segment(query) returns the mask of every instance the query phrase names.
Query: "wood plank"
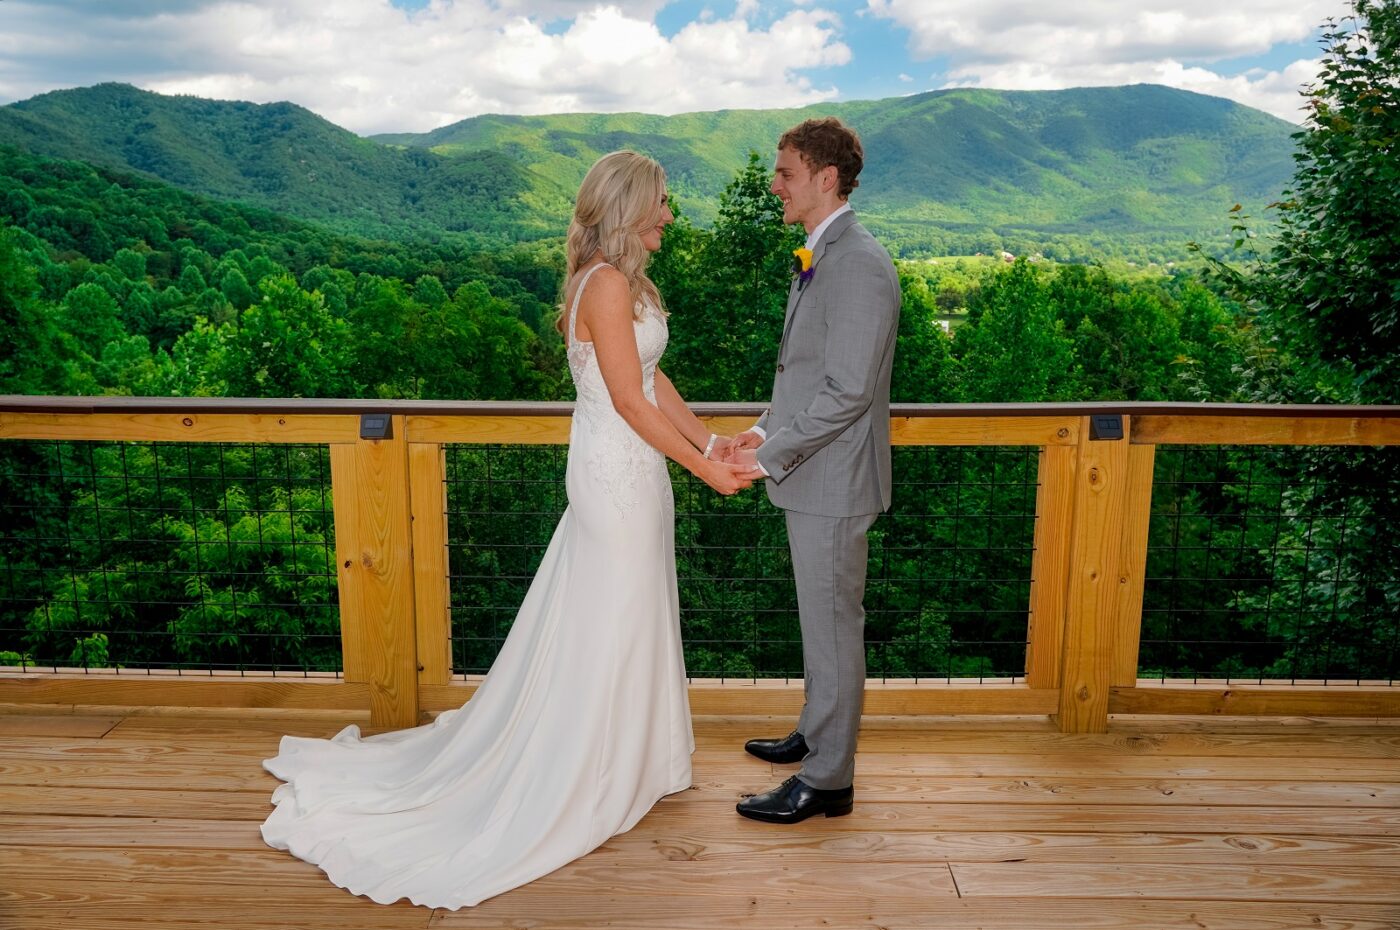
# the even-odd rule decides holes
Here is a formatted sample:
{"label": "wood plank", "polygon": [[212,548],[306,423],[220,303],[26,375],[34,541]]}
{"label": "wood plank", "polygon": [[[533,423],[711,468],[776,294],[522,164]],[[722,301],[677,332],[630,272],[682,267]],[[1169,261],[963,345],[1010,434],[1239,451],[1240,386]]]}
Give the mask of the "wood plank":
{"label": "wood plank", "polygon": [[1111,716],[1111,731],[1120,733],[1137,732],[1170,733],[1174,732],[1225,733],[1324,733],[1361,735],[1393,733],[1400,730],[1400,719],[1379,717],[1363,718],[1329,718],[1298,715],[1286,715],[1274,717],[1250,716],[1115,714]]}
{"label": "wood plank", "polygon": [[37,847],[26,845],[0,844],[0,874],[7,875],[13,888],[42,883],[55,875],[82,886],[105,881],[138,885],[158,885],[203,882],[212,887],[238,885],[267,889],[277,896],[285,889],[337,890],[318,867],[266,846],[254,851],[197,849],[85,847]]}
{"label": "wood plank", "polygon": [[[876,754],[936,753],[943,756],[1006,754],[1041,755],[1048,752],[1118,752],[1128,755],[1161,755],[1216,759],[1222,757],[1274,757],[1279,759],[1333,757],[1400,760],[1400,733],[1348,734],[1326,733],[1163,733],[1141,732],[1094,734],[1066,734],[1032,731],[1010,734],[992,730],[962,730],[945,733],[871,725],[862,728],[857,751],[862,760]],[[258,727],[230,727],[211,722],[131,718],[112,729],[103,742],[104,746],[149,744],[156,748],[212,749],[226,751],[273,749],[282,734],[330,737],[352,721],[307,721],[300,725],[273,723]],[[780,725],[757,726],[741,724],[695,726],[694,736],[698,750],[730,751],[736,761],[757,762],[741,752],[746,739],[779,734]],[[54,740],[45,741],[36,748],[81,749],[86,742]],[[10,745],[24,746],[23,738],[7,740]],[[1400,778],[1400,762],[1395,771]]]}
{"label": "wood plank", "polygon": [[[167,882],[150,885],[136,885],[119,882],[69,882],[60,877],[30,879],[22,888],[0,889],[0,915],[19,920],[21,915],[42,916],[50,920],[61,915],[65,926],[85,926],[73,922],[75,916],[104,926],[150,926],[151,921],[178,915],[184,923],[171,922],[166,926],[221,926],[239,930],[249,926],[280,926],[282,930],[319,926],[358,926],[376,930],[397,930],[401,927],[423,927],[431,920],[432,910],[401,901],[392,905],[378,905],[326,882],[324,888],[211,888],[203,895],[203,882]],[[6,924],[6,930],[33,930],[37,920],[24,916],[24,923]],[[195,923],[203,917],[218,917],[205,924]],[[342,918],[347,924],[334,923]]]}
{"label": "wood plank", "polygon": [[435,912],[430,925],[435,930],[500,930],[504,927],[527,927],[537,930],[693,930],[704,927],[716,930],[963,930],[1044,930],[1055,926],[1087,930],[1299,930],[1395,930],[1397,917],[1394,906],[1338,902],[1323,905],[1294,903],[1133,901],[1120,899],[935,899],[927,901],[889,900],[871,901],[869,907],[832,909],[819,893],[792,900],[774,901],[740,895],[729,898],[679,902],[657,889],[630,889],[626,894],[596,895],[570,901],[518,890],[467,910]]}
{"label": "wood plank", "polygon": [[417,684],[446,684],[452,676],[447,509],[445,449],[439,444],[409,443],[408,448],[417,660],[418,664]]}
{"label": "wood plank", "polygon": [[278,782],[271,775],[261,770],[257,754],[214,754],[205,760],[198,759],[194,753],[158,755],[154,757],[141,746],[101,758],[77,758],[67,755],[7,748],[0,756],[0,792],[8,792],[17,787],[40,786],[66,786],[92,789],[142,786],[172,788],[224,789],[257,788],[271,792]]}
{"label": "wood plank", "polygon": [[[1266,869],[1279,866],[1363,869],[1395,868],[1396,840],[1322,837],[1235,837],[1206,834],[1084,834],[904,833],[893,835],[873,832],[832,835],[812,831],[734,838],[717,829],[707,833],[676,834],[632,831],[609,840],[587,856],[590,862],[625,874],[670,861],[700,861],[728,865],[736,872],[767,869],[779,862],[788,866],[821,863],[836,865],[979,863],[1103,869],[1105,864],[1211,866]],[[161,881],[208,874],[210,883],[244,882],[255,885],[321,887],[327,880],[318,869],[275,849],[192,849],[176,846],[41,846],[0,844],[0,866],[17,887],[25,875],[63,874],[74,880]]]}
{"label": "wood plank", "polygon": [[[1343,759],[1332,757],[1249,757],[1202,759],[1189,756],[1131,755],[1097,752],[1047,752],[1033,757],[1023,754],[943,755],[911,753],[856,754],[857,784],[868,777],[1038,777],[1042,778],[1103,777],[1190,779],[1266,780],[1287,771],[1290,781],[1395,782],[1397,766],[1393,760]],[[272,753],[260,748],[215,752],[201,748],[152,753],[147,745],[113,746],[103,755],[7,747],[0,757],[0,786],[46,785],[75,787],[264,788],[270,792],[277,782],[259,768],[261,760]],[[695,771],[702,772],[741,761],[753,768],[756,790],[770,777],[775,781],[792,774],[791,767],[771,768],[737,750],[701,750],[691,757]]]}
{"label": "wood plank", "polygon": [[95,818],[157,818],[164,817],[214,821],[223,820],[263,822],[272,810],[270,788],[208,789],[121,787],[98,788],[53,786],[26,786],[23,791],[0,786],[0,814],[31,816],[65,814]]}
{"label": "wood plank", "polygon": [[6,901],[0,891],[0,908],[15,921],[14,926],[23,930],[147,930],[151,928],[210,928],[246,930],[341,930],[421,930],[433,913],[424,908],[405,916],[376,916],[372,908],[353,898],[345,904],[306,907],[289,903],[263,901],[246,908],[235,904],[186,909],[177,913],[166,910],[130,913],[108,910],[103,899],[80,898],[80,904],[73,905],[71,896],[63,899],[68,905],[43,903],[43,895],[16,896],[38,898],[41,903]]}
{"label": "wood plank", "polygon": [[255,727],[274,720],[321,720],[330,721],[344,719],[348,722],[368,722],[368,709],[348,710],[316,708],[267,708],[110,705],[38,704],[0,702],[0,715],[39,715],[110,716],[131,719],[137,718],[146,719],[162,718],[172,720],[178,726],[190,721],[219,721],[221,725],[238,725],[241,721]]}
{"label": "wood plank", "polygon": [[[820,831],[832,834],[859,832],[1052,833],[1056,832],[1127,833],[1207,833],[1284,834],[1295,836],[1395,837],[1400,828],[1400,811],[1393,808],[1176,806],[1017,803],[987,804],[865,801],[857,789],[857,802],[852,815],[822,821]],[[110,818],[6,814],[0,817],[5,842],[17,845],[48,846],[162,846],[188,848],[257,848],[261,840],[250,821],[155,818]],[[694,801],[684,792],[660,801],[648,815],[672,834],[687,834],[725,824],[730,836],[747,838],[771,836],[773,825],[743,819],[734,812],[734,798]],[[755,779],[750,790],[772,786],[768,779]]]}
{"label": "wood plank", "polygon": [[1081,421],[1079,417],[975,417],[959,418],[937,417],[891,417],[891,445],[1029,445],[1048,446],[1077,444]]}
{"label": "wood plank", "polygon": [[67,739],[80,738],[99,739],[121,722],[123,718],[114,716],[47,715],[12,715],[0,713],[0,738],[18,738],[55,737]]}
{"label": "wood plank", "polygon": [[[940,681],[909,683],[872,679],[867,681],[864,699],[865,713],[872,715],[919,715],[940,714],[1003,715],[1009,714],[1046,715],[1054,713],[1058,705],[1058,691],[1048,688],[1032,688],[1025,684],[946,684]],[[728,682],[721,684],[693,682],[688,690],[692,715],[764,714],[797,716],[803,703],[801,680],[770,683]]]}
{"label": "wood plank", "polygon": [[[1112,732],[1100,734],[1069,734],[1038,732],[1007,734],[992,730],[967,730],[947,733],[862,727],[858,743],[858,754],[865,758],[881,753],[958,755],[1067,753],[1077,751],[1131,755],[1164,755],[1214,759],[1220,757],[1276,757],[1280,759],[1326,757],[1400,759],[1400,733],[1363,734],[1297,733]],[[740,725],[726,728],[708,727],[696,731],[697,747],[716,749],[729,745],[739,749],[746,738],[782,734]]]}
{"label": "wood plank", "polygon": [[213,745],[219,748],[249,744],[274,747],[283,735],[326,738],[333,736],[348,725],[358,725],[363,733],[369,731],[367,714],[339,714],[329,717],[304,718],[290,717],[264,720],[202,719],[186,717],[128,717],[110,731],[106,738],[110,744],[145,742],[155,745]]}
{"label": "wood plank", "polygon": [[185,883],[147,887],[107,882],[0,893],[0,907],[25,930],[150,926],[279,927],[393,930],[415,927],[473,928],[531,927],[537,930],[592,930],[604,926],[621,930],[693,930],[700,927],[829,930],[832,926],[892,930],[974,926],[988,930],[1020,930],[1061,925],[1103,930],[1231,928],[1235,930],[1281,930],[1303,926],[1325,930],[1394,930],[1395,906],[1345,902],[1186,902],[1080,898],[1043,899],[863,897],[837,903],[819,894],[736,894],[677,898],[666,889],[627,886],[572,899],[526,886],[468,909],[431,911],[402,903],[387,907],[372,904],[334,888],[330,897],[282,896],[267,888],[241,899],[217,894],[201,899],[199,884]]}
{"label": "wood plank", "polygon": [[962,897],[1079,897],[1091,888],[1095,897],[1150,897],[1155,899],[1322,902],[1327,901],[1400,904],[1400,867],[1363,867],[1277,864],[1261,865],[1152,865],[1148,864],[960,863],[951,864]]}
{"label": "wood plank", "polygon": [[[1032,756],[1021,764],[1028,773],[1039,769],[1041,759],[1071,760],[1080,755],[1094,761],[1158,756],[1244,771],[1257,769],[1259,763],[1310,765],[1328,760],[1377,763],[1370,768],[1396,776],[1400,773],[1395,735],[1336,734],[1240,733],[1214,735],[1197,732],[1078,734],[1057,739],[1033,732],[1018,740],[999,739],[997,734],[966,730],[943,735],[878,731],[863,733],[856,758],[874,770],[927,755],[974,764],[999,756]],[[130,761],[142,762],[141,751],[171,757],[212,751],[233,759],[274,750],[282,734],[323,737],[339,732],[347,721],[271,724],[261,729],[152,725],[134,719],[115,728],[100,742],[84,738],[49,738],[38,743],[26,737],[0,737],[0,744],[25,753],[77,761],[87,758],[113,758],[121,747],[133,752]],[[724,733],[697,731],[695,763],[748,767],[763,764],[741,751],[746,738],[765,735],[774,728],[740,728]]]}
{"label": "wood plank", "polygon": [[[738,868],[782,862],[973,862],[1108,863],[1289,863],[1307,865],[1394,866],[1400,853],[1400,837],[1345,837],[1322,835],[1199,833],[1137,833],[948,831],[887,833],[879,831],[783,831],[735,836],[725,817],[717,817],[707,826],[680,832],[658,818],[610,839],[589,855],[620,870],[656,859],[705,859],[732,863]],[[83,845],[24,845],[12,842],[4,849],[18,849],[42,864],[48,854],[72,857],[115,849],[148,863],[159,853],[194,859],[207,855],[226,857],[249,856],[266,863],[269,851],[251,845],[240,851],[218,847],[207,852],[179,845],[185,834],[176,833],[171,843],[159,829],[144,843],[111,842],[112,833],[102,832]],[[243,820],[255,830],[271,808],[263,797],[265,810]]]}
{"label": "wood plank", "polygon": [[332,445],[331,457],[337,569],[345,679],[368,684],[371,719],[378,726],[412,727],[419,721],[411,515],[409,497],[408,445],[402,416],[393,418],[393,439],[364,441],[351,445]]}
{"label": "wood plank", "polygon": [[[869,900],[870,895],[913,898],[958,897],[950,874],[944,863],[882,863],[878,869],[854,870],[846,863],[806,863],[800,870],[777,864],[763,870],[736,872],[726,862],[657,859],[626,879],[629,886],[666,888],[669,895],[702,898],[714,895],[754,895],[786,899],[810,892],[812,887],[822,887],[822,895],[836,905],[844,898]],[[109,885],[134,891],[130,904],[158,904],[163,896],[168,906],[185,897],[189,888],[207,887],[207,900],[225,900],[250,894],[244,884],[246,873],[230,881],[216,880],[219,872],[204,865],[211,853],[203,852],[172,878],[159,875],[151,883],[82,881],[81,888]],[[610,868],[587,855],[532,883],[533,891],[560,894],[589,894],[620,887]],[[276,884],[277,899],[306,900],[335,900],[349,894],[324,880],[317,882]],[[75,884],[66,876],[44,877],[28,873],[24,877],[24,887],[30,890],[42,889],[67,890]],[[268,858],[291,858],[287,854],[263,847]]]}
{"label": "wood plank", "polygon": [[302,443],[352,443],[357,441],[359,417],[353,415],[267,414],[213,414],[191,411],[180,413],[20,413],[0,412],[0,439],[131,441]]}
{"label": "wood plank", "polygon": [[191,707],[340,709],[355,711],[369,706],[369,685],[329,678],[293,678],[202,676],[40,674],[0,675],[0,701],[45,705],[79,704],[105,707],[151,705],[176,706],[186,710]]}
{"label": "wood plank", "polygon": [[[1026,675],[1028,684],[1033,688],[1059,689],[1064,641],[1065,617],[1078,450],[1077,445],[1045,446],[1039,458],[1027,639]],[[1059,698],[1056,693],[1056,712]]]}
{"label": "wood plank", "polygon": [[[909,417],[891,417],[891,442],[895,445],[1041,445],[1074,444],[1077,440],[1079,417],[998,416],[994,417]],[[510,444],[567,444],[571,417],[444,416],[409,415],[408,420],[408,437],[412,442]],[[708,417],[712,431],[730,434],[746,429],[755,421],[752,417]]]}
{"label": "wood plank", "polygon": [[[1170,807],[1326,807],[1400,809],[1400,783],[1368,782],[1255,781],[1111,778],[974,777],[870,776],[858,779],[860,802],[897,802],[987,804],[1075,804]],[[263,820],[270,812],[270,785],[243,789],[161,788],[132,785],[99,789],[65,786],[30,786],[23,790],[0,790],[0,813],[28,815],[57,814],[125,818],[165,817],[219,820]],[[765,773],[710,772],[696,774],[693,789],[682,798],[685,804],[713,804],[722,811],[761,784],[778,779]]]}
{"label": "wood plank", "polygon": [[1111,685],[1133,687],[1137,681],[1149,529],[1155,459],[1155,446],[1133,444],[1128,450],[1126,487],[1119,567],[1121,586],[1117,602],[1117,611],[1114,625]]}
{"label": "wood plank", "polygon": [[1181,685],[1159,686],[1149,683],[1140,683],[1135,687],[1114,687],[1109,699],[1110,712],[1118,713],[1281,715],[1285,716],[1316,715],[1346,717],[1400,717],[1400,687],[1365,688],[1342,685],[1319,688],[1279,688],[1250,685]]}
{"label": "wood plank", "polygon": [[[1400,829],[1400,810],[1385,808],[1232,807],[1193,805],[1174,807],[1089,804],[935,804],[861,800],[858,787],[854,814],[821,824],[823,830],[834,833],[877,830],[887,833],[951,831],[960,832],[986,831],[991,833],[1083,831],[1105,833],[1153,833],[1190,831],[1204,833],[1284,833],[1300,836],[1394,837]],[[688,831],[704,827],[732,811],[732,805],[690,805],[683,797],[663,799],[649,816],[664,817],[671,830]],[[752,830],[771,829],[771,825],[745,820],[735,814],[732,829],[736,836],[753,836]],[[772,787],[772,782],[756,778],[750,791]]]}
{"label": "wood plank", "polygon": [[410,415],[406,418],[406,437],[410,442],[433,443],[518,444],[568,444],[572,418],[568,416],[458,416]]}
{"label": "wood plank", "polygon": [[[1058,721],[1065,732],[1106,732],[1114,632],[1122,583],[1120,567],[1127,487],[1128,442],[1121,440],[1090,440],[1088,417],[1081,426],[1073,510]],[[1130,417],[1123,417],[1125,436],[1131,433]]]}
{"label": "wood plank", "polygon": [[1145,863],[1274,863],[1394,867],[1400,837],[1299,836],[1278,834],[1136,833],[945,831],[887,833],[878,831],[747,831],[740,837],[717,822],[708,828],[682,832],[660,826],[643,827],[612,838],[590,856],[602,858],[622,870],[635,859],[658,856],[733,862],[739,869],[779,861],[790,864],[811,861],[857,862],[914,861],[1088,863],[1120,862]]}
{"label": "wood plank", "polygon": [[1294,416],[1287,417],[1237,416],[1144,415],[1135,424],[1131,442],[1148,444],[1266,445],[1372,445],[1379,446],[1400,444],[1400,417],[1360,417],[1346,418]]}

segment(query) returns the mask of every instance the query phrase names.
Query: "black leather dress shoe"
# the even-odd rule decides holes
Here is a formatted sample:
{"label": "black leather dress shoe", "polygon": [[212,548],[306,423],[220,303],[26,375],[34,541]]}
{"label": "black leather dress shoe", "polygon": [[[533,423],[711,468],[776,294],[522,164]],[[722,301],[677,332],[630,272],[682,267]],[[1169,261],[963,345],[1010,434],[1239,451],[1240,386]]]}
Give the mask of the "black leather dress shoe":
{"label": "black leather dress shoe", "polygon": [[802,761],[808,753],[809,749],[802,734],[795,730],[786,737],[779,739],[759,739],[749,740],[745,745],[745,751],[765,761],[776,764],[788,764]]}
{"label": "black leather dress shoe", "polygon": [[797,776],[793,776],[771,791],[742,800],[736,805],[738,813],[749,818],[766,822],[786,824],[799,822],[820,813],[833,817],[851,814],[853,807],[853,787],[827,790],[814,788],[801,781]]}

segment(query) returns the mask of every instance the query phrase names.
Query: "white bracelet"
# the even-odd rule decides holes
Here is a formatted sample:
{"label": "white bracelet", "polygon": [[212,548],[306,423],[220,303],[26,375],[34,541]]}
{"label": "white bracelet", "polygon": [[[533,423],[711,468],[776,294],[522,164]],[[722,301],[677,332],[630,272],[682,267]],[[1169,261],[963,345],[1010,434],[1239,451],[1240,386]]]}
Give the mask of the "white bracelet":
{"label": "white bracelet", "polygon": [[718,438],[717,434],[711,433],[707,444],[703,453],[703,458],[709,459],[716,443]]}

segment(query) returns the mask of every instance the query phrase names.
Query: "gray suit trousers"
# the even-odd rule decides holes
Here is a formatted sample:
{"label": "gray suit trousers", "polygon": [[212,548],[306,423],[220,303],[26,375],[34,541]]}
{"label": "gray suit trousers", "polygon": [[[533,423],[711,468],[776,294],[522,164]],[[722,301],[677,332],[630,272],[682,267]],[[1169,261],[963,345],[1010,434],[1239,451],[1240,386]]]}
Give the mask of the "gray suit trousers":
{"label": "gray suit trousers", "polygon": [[877,515],[832,517],[785,511],[797,593],[803,646],[805,703],[797,726],[809,748],[798,777],[818,790],[850,787],[854,778],[854,756],[861,717],[866,673],[863,600],[868,564],[868,532]]}

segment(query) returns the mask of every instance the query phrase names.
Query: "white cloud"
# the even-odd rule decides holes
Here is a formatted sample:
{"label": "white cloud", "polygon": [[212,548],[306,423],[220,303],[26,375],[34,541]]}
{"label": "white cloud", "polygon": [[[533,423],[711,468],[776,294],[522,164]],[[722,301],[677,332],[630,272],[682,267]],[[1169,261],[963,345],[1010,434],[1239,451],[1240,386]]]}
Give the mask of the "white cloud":
{"label": "white cloud", "polygon": [[423,9],[405,13],[383,0],[147,0],[134,6],[67,0],[42,3],[0,2],[0,99],[19,99],[49,89],[117,79],[161,92],[260,102],[291,100],[357,132],[420,131],[486,112],[537,113],[632,110],[661,113],[720,108],[797,106],[835,98],[835,88],[814,88],[802,71],[849,62],[851,51],[839,38],[840,20],[820,9],[797,9],[761,26],[754,22],[757,3],[741,3],[733,16],[692,22],[671,38],[661,34],[652,19],[665,0],[599,3],[510,0],[433,0]]}
{"label": "white cloud", "polygon": [[1304,0],[1282,5],[1273,0],[1240,0],[1227,4],[1214,0],[1142,0],[1129,6],[1113,0],[1081,0],[1073,4],[1026,3],[1022,0],[986,0],[973,6],[957,0],[868,0],[868,11],[908,29],[911,54],[947,61],[947,86],[973,86],[1007,89],[1043,89],[1152,82],[1229,98],[1296,122],[1301,121],[1299,87],[1317,77],[1317,60],[1304,58],[1275,71],[1253,70],[1231,76],[1194,62],[1214,63],[1261,55],[1277,44],[1307,41],[1326,17],[1338,13],[1334,0]]}

